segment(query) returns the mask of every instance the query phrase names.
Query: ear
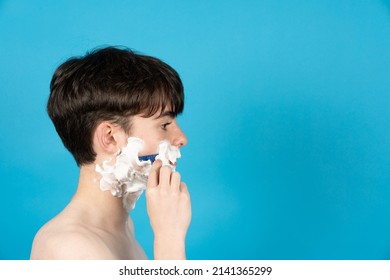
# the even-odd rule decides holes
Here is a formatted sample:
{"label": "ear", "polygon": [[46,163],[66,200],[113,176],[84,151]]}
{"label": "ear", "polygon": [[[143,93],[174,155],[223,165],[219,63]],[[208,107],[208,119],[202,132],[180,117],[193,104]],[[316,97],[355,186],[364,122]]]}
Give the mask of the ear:
{"label": "ear", "polygon": [[95,131],[94,135],[95,143],[98,147],[98,149],[105,153],[112,154],[116,153],[123,145],[123,139],[125,136],[125,132],[117,125],[115,125],[107,121],[104,121],[98,125]]}

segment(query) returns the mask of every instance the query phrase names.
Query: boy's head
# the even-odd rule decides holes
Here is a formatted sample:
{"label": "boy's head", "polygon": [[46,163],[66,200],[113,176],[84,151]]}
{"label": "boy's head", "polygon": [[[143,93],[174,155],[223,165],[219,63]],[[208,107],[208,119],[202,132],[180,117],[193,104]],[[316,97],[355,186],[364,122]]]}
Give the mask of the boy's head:
{"label": "boy's head", "polygon": [[[50,94],[47,106],[47,111],[66,148],[71,152],[79,166],[95,162],[96,152],[93,147],[93,133],[101,122],[107,122],[117,125],[127,133],[131,133],[134,117],[141,118],[157,117],[163,114],[168,114],[175,123],[174,118],[184,110],[184,99],[183,86],[179,76],[175,70],[159,59],[134,53],[130,50],[121,48],[108,47],[88,53],[84,56],[70,59],[58,67],[53,76],[50,86]],[[172,126],[172,131],[177,128]],[[142,133],[142,129],[137,129]]]}

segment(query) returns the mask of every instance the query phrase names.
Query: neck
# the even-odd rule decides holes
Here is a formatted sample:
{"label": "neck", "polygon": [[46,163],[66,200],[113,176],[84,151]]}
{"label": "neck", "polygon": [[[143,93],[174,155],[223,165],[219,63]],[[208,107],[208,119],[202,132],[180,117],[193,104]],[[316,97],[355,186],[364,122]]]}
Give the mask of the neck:
{"label": "neck", "polygon": [[123,206],[122,198],[115,197],[108,191],[102,191],[100,188],[100,175],[95,170],[95,164],[91,164],[80,167],[80,176],[77,191],[72,200],[72,203],[76,205],[88,218],[88,222],[95,226],[109,230],[115,230],[124,226],[129,218],[129,213]]}

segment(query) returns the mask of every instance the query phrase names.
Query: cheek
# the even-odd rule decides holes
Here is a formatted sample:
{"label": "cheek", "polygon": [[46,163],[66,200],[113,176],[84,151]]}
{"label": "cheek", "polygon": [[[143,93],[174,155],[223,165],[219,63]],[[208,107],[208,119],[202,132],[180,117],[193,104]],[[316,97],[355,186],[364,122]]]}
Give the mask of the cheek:
{"label": "cheek", "polygon": [[116,138],[117,144],[119,149],[121,149],[127,146],[128,142],[128,138],[131,137],[124,133],[122,134],[121,134]]}
{"label": "cheek", "polygon": [[153,140],[149,139],[150,140],[142,139],[145,141],[145,145],[143,150],[140,152],[140,156],[150,155],[155,154],[157,154],[159,149],[159,145],[161,141],[158,139]]}
{"label": "cheek", "polygon": [[143,140],[145,144],[143,149],[140,151],[139,156],[144,156],[148,155],[157,154],[159,150],[159,145],[161,141],[165,140],[165,135],[162,133],[160,133],[159,127],[145,125],[143,126],[135,127],[132,132],[131,136],[139,138]]}

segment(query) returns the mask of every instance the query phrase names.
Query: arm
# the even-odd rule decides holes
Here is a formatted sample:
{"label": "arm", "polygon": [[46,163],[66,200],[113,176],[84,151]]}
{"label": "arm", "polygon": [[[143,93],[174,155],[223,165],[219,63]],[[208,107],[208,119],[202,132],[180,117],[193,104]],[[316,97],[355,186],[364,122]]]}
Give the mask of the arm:
{"label": "arm", "polygon": [[190,197],[185,183],[181,182],[179,173],[173,171],[170,167],[162,166],[161,161],[156,160],[152,166],[147,186],[146,195],[148,213],[154,234],[154,259],[185,259],[185,239],[191,218],[191,208]]}

